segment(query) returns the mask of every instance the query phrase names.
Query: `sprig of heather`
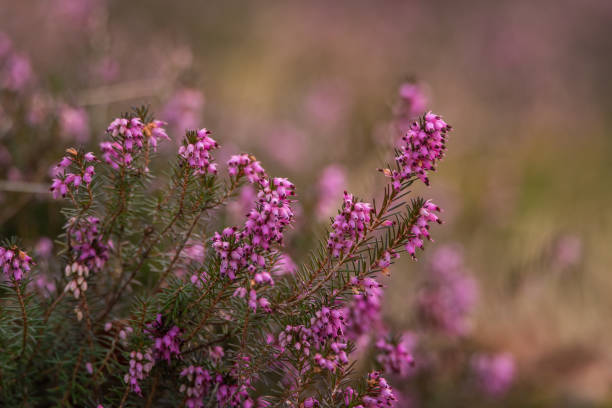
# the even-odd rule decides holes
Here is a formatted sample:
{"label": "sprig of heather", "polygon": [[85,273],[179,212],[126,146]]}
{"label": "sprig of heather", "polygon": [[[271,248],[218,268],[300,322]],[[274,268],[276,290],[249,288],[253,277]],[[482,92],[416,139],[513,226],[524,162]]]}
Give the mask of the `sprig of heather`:
{"label": "sprig of heather", "polygon": [[[32,328],[37,347],[26,349],[28,316],[24,313],[22,354],[29,354],[23,372],[45,373],[57,354],[66,355],[65,362],[58,366],[59,378],[44,377],[43,383],[52,384],[49,398],[76,406],[93,401],[120,407],[145,404],[152,407],[160,399],[174,405],[201,406],[265,406],[289,403],[295,406],[392,406],[396,399],[392,389],[379,372],[371,372],[366,380],[354,381],[350,357],[356,337],[379,324],[382,289],[377,274],[389,274],[389,266],[404,252],[413,257],[430,236],[429,225],[439,221],[435,204],[419,198],[405,202],[409,186],[423,174],[407,160],[397,160],[398,171],[411,167],[387,185],[381,203],[364,201],[345,191],[343,204],[312,260],[294,273],[280,274],[287,230],[293,226],[296,188],[287,178],[270,176],[251,154],[233,155],[225,165],[216,162],[214,152],[219,146],[206,129],[188,131],[176,154],[168,186],[157,190],[149,166],[159,141],[168,139],[163,122],[151,118],[146,108],[114,120],[108,128],[99,163],[92,154],[69,149],[53,191],[71,198],[61,251],[65,274],[58,282],[66,289],[47,302],[43,329]],[[247,182],[256,194],[242,222],[225,228],[214,215]],[[404,372],[410,358],[408,349],[390,340],[378,342],[380,367],[387,372]],[[424,117],[425,146],[449,129],[435,129],[441,119]],[[6,251],[12,247],[2,253],[5,271],[16,283],[30,267],[31,260],[6,267]],[[198,256],[188,255],[195,242],[202,247]],[[413,140],[405,145],[404,154],[418,147]]]}

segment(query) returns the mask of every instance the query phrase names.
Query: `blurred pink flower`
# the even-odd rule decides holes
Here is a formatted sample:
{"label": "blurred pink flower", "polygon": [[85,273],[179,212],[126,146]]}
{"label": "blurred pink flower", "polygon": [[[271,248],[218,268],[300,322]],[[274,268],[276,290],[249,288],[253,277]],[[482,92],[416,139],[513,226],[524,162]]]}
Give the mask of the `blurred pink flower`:
{"label": "blurred pink flower", "polygon": [[106,56],[95,65],[91,69],[93,75],[98,78],[104,82],[111,82],[117,79],[120,72],[120,68],[119,63],[116,59]]}
{"label": "blurred pink flower", "polygon": [[565,268],[575,266],[579,262],[582,257],[582,242],[579,237],[572,235],[567,235],[560,238],[556,245],[554,256],[555,256],[555,264],[561,268]]}
{"label": "blurred pink flower", "polygon": [[32,82],[33,78],[33,74],[30,63],[28,58],[19,54],[13,54],[8,56],[7,60],[4,62],[3,71],[0,75],[2,84],[2,87],[11,91],[20,92],[24,90],[28,84]]}
{"label": "blurred pink flower", "polygon": [[429,273],[426,279],[425,285],[420,291],[417,302],[417,309],[419,314],[432,328],[450,336],[465,335],[471,330],[471,313],[476,303],[478,296],[477,282],[468,275],[463,263],[463,258],[459,248],[451,246],[442,246],[433,253]]}
{"label": "blurred pink flower", "polygon": [[203,95],[199,90],[188,88],[184,88],[175,92],[170,98],[162,109],[161,117],[170,124],[173,130],[177,135],[173,137],[177,140],[181,140],[185,130],[193,130],[198,129],[202,120],[202,112],[205,100]]}
{"label": "blurred pink flower", "polygon": [[290,256],[285,253],[281,254],[277,263],[277,268],[273,271],[277,275],[293,274],[297,271],[297,266]]}
{"label": "blurred pink flower", "polygon": [[50,238],[46,237],[41,237],[36,244],[34,252],[39,257],[46,258],[50,256],[52,252],[53,246],[53,242]]}
{"label": "blurred pink flower", "polygon": [[493,355],[478,354],[472,357],[471,363],[471,367],[476,378],[477,383],[482,391],[491,396],[500,396],[507,392],[511,386],[515,375],[515,366],[514,357],[509,353],[502,353]]}
{"label": "blurred pink flower", "polygon": [[333,126],[340,122],[345,115],[349,108],[349,104],[350,100],[346,90],[343,86],[329,81],[325,81],[314,86],[306,96],[304,102],[304,108],[306,113],[316,125],[329,126]]}
{"label": "blurred pink flower", "polygon": [[89,139],[90,135],[89,130],[88,116],[86,112],[83,108],[74,108],[67,105],[62,105],[59,110],[59,119],[61,136],[66,139],[73,140],[79,143],[86,143]]}
{"label": "blurred pink flower", "polygon": [[331,164],[324,168],[317,184],[317,190],[318,200],[316,208],[316,214],[319,219],[325,219],[334,213],[336,209],[338,209],[341,203],[342,193],[346,188],[346,171],[342,166],[335,164]]}

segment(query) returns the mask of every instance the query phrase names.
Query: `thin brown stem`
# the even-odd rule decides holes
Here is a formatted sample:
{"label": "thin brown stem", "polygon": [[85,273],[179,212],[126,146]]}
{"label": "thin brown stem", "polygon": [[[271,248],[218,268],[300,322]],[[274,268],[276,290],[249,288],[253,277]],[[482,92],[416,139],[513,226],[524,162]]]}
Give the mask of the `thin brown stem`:
{"label": "thin brown stem", "polygon": [[14,286],[20,306],[21,311],[22,315],[23,327],[22,346],[19,358],[23,356],[26,350],[27,339],[28,327],[28,321],[26,312],[25,305],[19,284],[14,278],[13,281]]}

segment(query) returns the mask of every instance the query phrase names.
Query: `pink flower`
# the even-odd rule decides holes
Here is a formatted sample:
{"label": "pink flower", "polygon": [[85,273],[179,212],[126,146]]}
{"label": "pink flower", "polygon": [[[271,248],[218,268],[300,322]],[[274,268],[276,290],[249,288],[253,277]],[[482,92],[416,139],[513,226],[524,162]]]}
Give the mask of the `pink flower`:
{"label": "pink flower", "polygon": [[442,223],[442,222],[435,213],[442,210],[428,199],[419,210],[411,231],[412,235],[408,240],[405,246],[406,251],[416,260],[416,249],[418,248],[423,249],[424,242],[423,241],[424,238],[431,240],[429,232],[429,224],[433,222]]}
{"label": "pink flower", "polygon": [[316,212],[318,217],[322,219],[326,218],[337,207],[340,196],[339,192],[343,190],[346,186],[346,173],[343,167],[333,164],[325,167],[319,179],[317,186],[318,199]]}
{"label": "pink flower", "polygon": [[88,117],[86,111],[81,108],[75,108],[65,105],[61,105],[59,113],[60,129],[61,133],[67,137],[68,139],[75,140],[79,143],[86,143],[89,139],[89,130]]}
{"label": "pink flower", "polygon": [[125,383],[129,385],[132,392],[142,396],[142,389],[140,388],[139,381],[144,380],[149,374],[155,363],[151,353],[150,349],[143,351],[138,350],[130,352],[129,370],[127,374],[125,374],[124,379]]}
{"label": "pink flower", "polygon": [[182,157],[188,162],[189,166],[195,170],[196,174],[216,174],[217,171],[216,164],[212,163],[213,159],[210,151],[219,147],[216,141],[208,136],[210,133],[207,129],[203,128],[193,134],[189,134],[185,140],[184,144],[179,148],[178,153]]}
{"label": "pink flower", "polygon": [[332,225],[332,229],[328,241],[328,247],[331,251],[334,257],[338,257],[343,253],[350,250],[357,241],[364,238],[366,232],[366,228],[370,222],[371,216],[373,209],[369,203],[359,202],[354,202],[353,195],[349,194],[345,191],[344,194],[344,202],[341,213],[336,216]]}
{"label": "pink flower", "polygon": [[447,134],[452,128],[441,117],[428,111],[417,123],[416,121],[411,124],[410,128],[402,138],[402,142],[399,148],[400,154],[395,158],[400,168],[399,170],[383,170],[384,174],[392,178],[394,189],[399,190],[403,182],[413,177],[417,177],[423,181],[426,185],[429,185],[428,172],[434,171],[437,163],[443,156],[446,149],[445,143]]}
{"label": "pink flower", "polygon": [[168,121],[175,131],[182,133],[189,129],[195,129],[201,121],[202,117],[202,112],[204,105],[204,98],[201,92],[195,89],[184,88],[177,91],[173,94],[162,110],[161,117]]}
{"label": "pink flower", "polygon": [[8,248],[0,247],[0,267],[6,276],[8,278],[18,282],[22,279],[25,274],[30,271],[33,264],[32,258],[25,252],[15,247]]}
{"label": "pink flower", "polygon": [[415,339],[413,335],[409,333],[405,333],[397,343],[390,342],[382,336],[376,343],[377,354],[376,358],[377,362],[381,365],[384,372],[389,373],[397,374],[403,377],[407,376],[411,371],[414,365],[414,359],[412,355],[412,350],[415,344]]}
{"label": "pink flower", "polygon": [[480,354],[473,357],[471,363],[472,369],[476,377],[478,384],[482,391],[491,396],[500,396],[507,392],[511,386],[515,375],[515,365],[513,356],[508,353],[499,353],[501,354],[489,355]]}

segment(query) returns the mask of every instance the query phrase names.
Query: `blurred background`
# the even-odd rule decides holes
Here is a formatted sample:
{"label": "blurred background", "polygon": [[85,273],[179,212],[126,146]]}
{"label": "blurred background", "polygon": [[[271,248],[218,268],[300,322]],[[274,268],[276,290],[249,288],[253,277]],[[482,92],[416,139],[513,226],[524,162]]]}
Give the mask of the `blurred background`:
{"label": "blurred background", "polygon": [[353,1],[265,2],[248,1],[194,2],[86,0],[18,1],[0,0],[0,237],[19,236],[42,257],[49,255],[64,220],[47,190],[53,167],[65,148],[76,145],[96,151],[109,121],[134,106],[148,103],[158,118],[167,121],[175,144],[166,143],[159,155],[170,158],[186,128],[207,127],[223,146],[216,158],[222,163],[230,154],[252,151],[270,173],[296,182],[300,204],[298,225],[289,242],[289,255],[298,264],[339,204],[345,188],[366,199],[379,195],[385,181],[375,169],[389,161],[405,120],[431,109],[455,127],[448,143],[448,153],[428,187],[415,184],[415,193],[432,199],[444,209],[445,225],[433,228],[434,244],[429,244],[417,262],[403,259],[391,268],[393,283],[385,290],[385,324],[409,338],[416,364],[409,374],[392,379],[402,396],[401,407],[481,406],[585,407],[612,406],[612,253],[612,133],[612,79],[612,2],[607,0],[477,1]]}

